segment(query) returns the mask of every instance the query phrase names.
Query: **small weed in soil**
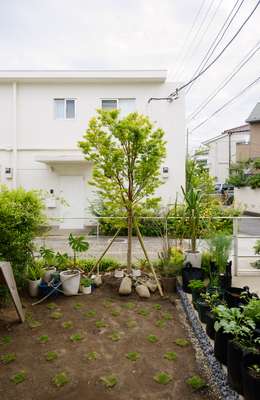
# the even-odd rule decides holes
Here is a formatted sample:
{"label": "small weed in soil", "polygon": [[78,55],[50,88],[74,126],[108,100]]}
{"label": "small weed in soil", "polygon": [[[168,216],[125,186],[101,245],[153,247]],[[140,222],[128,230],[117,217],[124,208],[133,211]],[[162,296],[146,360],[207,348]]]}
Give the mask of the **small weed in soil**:
{"label": "small weed in soil", "polygon": [[186,380],[186,383],[195,391],[201,390],[207,386],[206,382],[199,376],[198,375],[194,375]]}
{"label": "small weed in soil", "polygon": [[120,311],[118,310],[112,310],[111,313],[111,315],[115,317],[120,315]]}
{"label": "small weed in soil", "polygon": [[58,357],[58,356],[57,352],[51,351],[50,351],[46,353],[45,357],[46,361],[50,361],[49,362],[56,360]]}
{"label": "small weed in soil", "polygon": [[86,355],[86,359],[90,361],[93,361],[98,359],[99,358],[99,354],[97,352],[93,351],[92,352],[88,352]]}
{"label": "small weed in soil", "polygon": [[187,339],[181,338],[177,338],[175,341],[176,344],[181,347],[185,347],[189,345],[190,343]]}
{"label": "small weed in soil", "polygon": [[6,354],[5,354],[1,356],[1,360],[3,364],[8,364],[16,360],[16,356],[15,353],[8,353]]}
{"label": "small weed in soil", "polygon": [[164,359],[166,359],[170,361],[175,361],[177,359],[177,355],[176,352],[168,351],[170,352],[166,352],[164,355]]}
{"label": "small weed in soil", "polygon": [[29,326],[31,329],[35,329],[41,326],[42,325],[39,321],[35,320],[31,319],[33,320],[29,320],[27,321]]}
{"label": "small weed in soil", "polygon": [[116,385],[118,381],[116,376],[113,374],[105,376],[104,376],[100,378],[100,380],[106,388],[112,388]]}
{"label": "small weed in soil", "polygon": [[145,317],[149,315],[150,314],[149,310],[145,309],[140,309],[139,311],[138,309],[138,314]]}
{"label": "small weed in soil", "polygon": [[70,340],[73,342],[78,342],[82,340],[83,340],[84,336],[82,334],[78,333],[77,333],[75,334],[74,334],[70,336]]}
{"label": "small weed in soil", "polygon": [[13,383],[18,384],[22,383],[26,378],[26,372],[22,370],[23,371],[20,371],[12,376],[10,379]]}
{"label": "small weed in soil", "polygon": [[133,310],[135,308],[135,304],[131,302],[127,302],[127,303],[122,304],[122,307],[128,309],[129,310]]}
{"label": "small weed in soil", "polygon": [[88,311],[87,311],[83,313],[84,317],[91,318],[95,317],[96,315],[96,311],[94,310],[90,310]]}
{"label": "small weed in soil", "polygon": [[66,372],[60,372],[53,377],[52,382],[57,388],[59,388],[63,386],[68,383],[69,383],[70,380]]}
{"label": "small weed in soil", "polygon": [[96,327],[99,329],[107,327],[107,325],[104,321],[100,320],[99,320],[95,322]]}
{"label": "small weed in soil", "polygon": [[164,385],[168,384],[172,379],[172,376],[166,372],[159,372],[155,375],[154,375],[153,379],[158,383]]}
{"label": "small weed in soil", "polygon": [[117,332],[113,332],[110,336],[109,334],[109,338],[113,341],[119,341],[121,338],[120,334]]}
{"label": "small weed in soil", "polygon": [[73,325],[72,321],[66,321],[62,323],[62,327],[66,329],[69,329],[73,327]]}
{"label": "small weed in soil", "polygon": [[137,361],[140,357],[140,353],[136,352],[130,352],[126,354],[127,359],[129,359],[131,361]]}
{"label": "small weed in soil", "polygon": [[158,342],[158,337],[155,335],[153,335],[151,334],[147,336],[147,339],[150,343],[154,343]]}
{"label": "small weed in soil", "polygon": [[50,310],[52,310],[58,307],[55,303],[52,302],[47,304],[47,308]]}
{"label": "small weed in soil", "polygon": [[83,303],[77,303],[76,304],[75,303],[73,307],[75,310],[79,310],[83,307]]}
{"label": "small weed in soil", "polygon": [[113,302],[111,299],[106,299],[105,301],[104,299],[103,306],[106,308],[110,308],[112,306]]}
{"label": "small weed in soil", "polygon": [[12,340],[11,336],[6,336],[8,335],[1,337],[0,342],[1,346],[2,345],[10,344],[12,341]]}
{"label": "small weed in soil", "polygon": [[47,343],[49,340],[49,339],[48,335],[41,335],[38,339],[41,344]]}
{"label": "small weed in soil", "polygon": [[166,325],[166,321],[164,320],[158,320],[155,322],[155,326],[159,327],[160,328],[164,328]]}
{"label": "small weed in soil", "polygon": [[52,319],[57,319],[55,320],[60,319],[63,317],[63,314],[59,311],[55,311],[50,315]]}
{"label": "small weed in soil", "polygon": [[172,320],[173,318],[171,314],[166,312],[167,313],[163,313],[162,318],[163,319],[167,321],[168,320]]}
{"label": "small weed in soil", "polygon": [[160,304],[156,304],[152,306],[154,307],[153,308],[156,310],[161,310],[162,306]]}
{"label": "small weed in soil", "polygon": [[126,323],[127,327],[129,328],[133,328],[137,326],[137,322],[134,320],[128,320]]}

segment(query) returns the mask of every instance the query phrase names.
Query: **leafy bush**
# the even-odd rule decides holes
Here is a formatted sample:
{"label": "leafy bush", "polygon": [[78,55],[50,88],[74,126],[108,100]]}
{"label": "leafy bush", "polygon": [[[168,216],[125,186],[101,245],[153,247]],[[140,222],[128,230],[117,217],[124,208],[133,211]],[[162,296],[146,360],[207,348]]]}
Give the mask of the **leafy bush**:
{"label": "leafy bush", "polygon": [[253,189],[255,189],[260,188],[260,175],[259,173],[257,174],[251,175],[248,179],[248,185]]}
{"label": "leafy bush", "polygon": [[33,241],[36,236],[40,234],[41,229],[46,222],[46,218],[44,214],[44,204],[38,192],[34,191],[26,191],[21,188],[14,190],[10,190],[3,186],[0,189],[0,257],[5,260],[11,262],[18,285],[23,284],[25,266],[29,263],[32,258],[33,250],[34,248]]}
{"label": "leafy bush", "polygon": [[207,386],[205,381],[200,377],[198,375],[194,375],[186,380],[186,383],[190,386],[191,386],[194,391],[197,391],[202,389],[206,387]]}

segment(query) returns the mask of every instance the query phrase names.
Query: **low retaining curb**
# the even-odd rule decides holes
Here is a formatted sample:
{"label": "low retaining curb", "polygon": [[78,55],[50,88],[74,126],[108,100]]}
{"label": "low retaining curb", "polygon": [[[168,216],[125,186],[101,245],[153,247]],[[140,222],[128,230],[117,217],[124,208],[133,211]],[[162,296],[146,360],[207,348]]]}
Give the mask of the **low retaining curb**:
{"label": "low retaining curb", "polygon": [[177,288],[177,292],[180,298],[182,306],[187,317],[190,323],[195,336],[198,342],[199,346],[205,357],[209,368],[211,377],[209,378],[210,382],[216,389],[219,394],[223,400],[239,400],[239,396],[236,392],[232,390],[228,384],[226,375],[222,368],[221,364],[217,360],[214,355],[214,351],[211,343],[201,324],[201,323],[188,299],[187,295],[179,285]]}

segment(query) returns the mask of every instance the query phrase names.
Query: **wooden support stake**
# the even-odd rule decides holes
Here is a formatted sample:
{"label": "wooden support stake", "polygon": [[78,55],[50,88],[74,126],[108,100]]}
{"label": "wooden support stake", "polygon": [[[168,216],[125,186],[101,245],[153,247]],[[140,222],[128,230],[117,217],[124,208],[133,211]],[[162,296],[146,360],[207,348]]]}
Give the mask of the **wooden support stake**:
{"label": "wooden support stake", "polygon": [[158,279],[156,273],[150,260],[147,252],[145,248],[144,242],[140,231],[137,223],[135,219],[134,218],[134,223],[139,241],[143,251],[146,259],[151,270],[157,285],[159,292],[162,297],[164,296],[163,293],[162,288]]}
{"label": "wooden support stake", "polygon": [[122,228],[119,228],[106,248],[95,264],[91,270],[88,275],[90,276],[97,267],[98,269],[98,275],[99,273],[99,264],[102,259],[105,255],[111,246],[118,235],[121,229]]}

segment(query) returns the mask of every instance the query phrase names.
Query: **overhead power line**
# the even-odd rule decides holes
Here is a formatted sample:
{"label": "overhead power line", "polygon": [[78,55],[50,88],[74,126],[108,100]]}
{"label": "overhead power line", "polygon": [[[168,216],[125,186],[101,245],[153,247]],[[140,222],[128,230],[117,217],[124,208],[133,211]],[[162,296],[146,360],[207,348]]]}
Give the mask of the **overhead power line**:
{"label": "overhead power line", "polygon": [[189,122],[195,119],[201,113],[203,109],[205,109],[210,102],[217,96],[219,92],[225,88],[228,84],[238,73],[253,57],[260,49],[260,42],[259,40],[256,44],[236,66],[232,71],[231,73],[226,76],[226,77],[210,95],[191,113],[188,117]]}
{"label": "overhead power line", "polygon": [[[235,18],[241,7],[245,0],[241,0],[240,5],[239,3],[240,0],[237,0],[231,10],[224,22],[215,38],[211,44],[201,62],[195,71],[192,77],[192,78],[203,69],[214,53],[216,49],[221,42],[229,28]],[[190,90],[195,82],[193,82],[189,87],[186,92],[187,95]],[[237,4],[238,8],[236,10]]]}
{"label": "overhead power line", "polygon": [[212,62],[193,78],[189,81],[178,88],[172,93],[168,96],[171,97],[176,96],[176,94],[182,90],[187,87],[193,82],[200,78],[204,73],[208,71],[210,67],[214,65],[216,62],[223,54],[235,39],[239,34],[250,19],[253,15],[260,4],[260,0],[258,0],[257,4],[255,6],[236,32],[233,36],[221,51],[212,61],[210,61]]}
{"label": "overhead power line", "polygon": [[212,118],[224,109],[230,104],[242,95],[256,84],[260,81],[260,76],[257,78],[243,89],[243,90],[238,93],[228,101],[225,103],[207,118],[199,124],[190,130],[190,133],[194,132],[196,130],[202,126],[206,123]]}

